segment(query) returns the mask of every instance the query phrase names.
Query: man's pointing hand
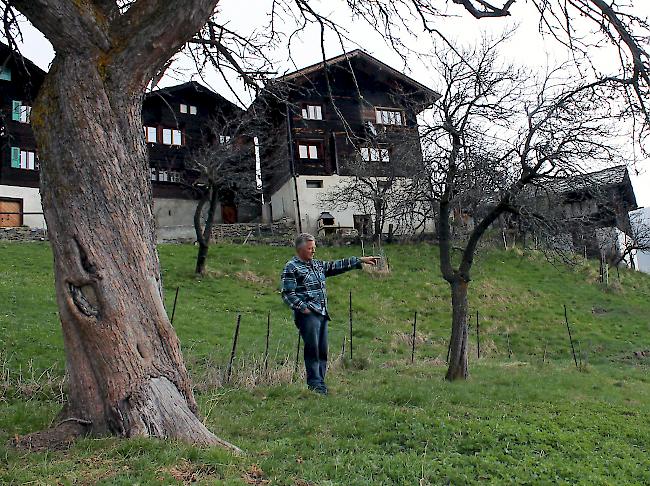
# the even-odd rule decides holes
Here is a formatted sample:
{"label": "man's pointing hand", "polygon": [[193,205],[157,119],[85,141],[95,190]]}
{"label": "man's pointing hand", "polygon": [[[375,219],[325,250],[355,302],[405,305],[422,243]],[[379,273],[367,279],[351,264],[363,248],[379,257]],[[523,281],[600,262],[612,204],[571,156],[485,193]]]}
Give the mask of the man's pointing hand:
{"label": "man's pointing hand", "polygon": [[381,259],[381,257],[373,256],[368,256],[366,257],[361,257],[360,259],[362,263],[372,265],[376,265]]}

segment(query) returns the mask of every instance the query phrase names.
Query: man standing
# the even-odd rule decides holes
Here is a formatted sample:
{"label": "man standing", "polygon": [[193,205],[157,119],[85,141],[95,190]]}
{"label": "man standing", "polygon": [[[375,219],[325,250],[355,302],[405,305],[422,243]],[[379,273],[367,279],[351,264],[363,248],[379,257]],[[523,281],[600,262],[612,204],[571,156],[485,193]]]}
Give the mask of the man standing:
{"label": "man standing", "polygon": [[327,323],[330,319],[327,306],[326,277],[337,275],[353,269],[360,269],[363,263],[374,265],[378,262],[378,257],[354,257],[328,262],[314,259],[316,247],[315,237],[304,232],[295,239],[296,255],[285,265],[281,278],[283,300],[294,312],[295,321],[304,342],[304,357],[308,388],[322,394],[327,394],[327,388],[324,381],[327,367],[328,338]]}

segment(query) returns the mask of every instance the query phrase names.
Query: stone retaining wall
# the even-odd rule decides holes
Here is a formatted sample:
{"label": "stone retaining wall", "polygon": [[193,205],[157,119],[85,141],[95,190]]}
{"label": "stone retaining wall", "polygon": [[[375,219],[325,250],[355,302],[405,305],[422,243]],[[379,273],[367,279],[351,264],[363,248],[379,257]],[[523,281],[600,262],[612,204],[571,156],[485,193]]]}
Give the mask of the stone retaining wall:
{"label": "stone retaining wall", "polygon": [[33,241],[43,241],[47,240],[47,231],[44,229],[34,228],[30,228],[26,226],[21,226],[23,227],[0,228],[0,241],[20,241],[24,242]]}

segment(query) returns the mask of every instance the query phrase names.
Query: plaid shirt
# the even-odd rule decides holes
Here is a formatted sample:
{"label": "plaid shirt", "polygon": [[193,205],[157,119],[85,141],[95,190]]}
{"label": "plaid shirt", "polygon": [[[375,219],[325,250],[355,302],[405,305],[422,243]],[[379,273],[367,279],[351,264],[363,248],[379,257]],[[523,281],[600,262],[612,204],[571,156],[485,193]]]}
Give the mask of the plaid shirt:
{"label": "plaid shirt", "polygon": [[334,261],[327,261],[313,260],[309,263],[304,262],[295,255],[285,266],[281,277],[282,297],[285,303],[295,311],[301,312],[308,308],[322,315],[327,315],[327,295],[325,283],[326,277],[334,276],[362,266],[361,261],[357,256]]}

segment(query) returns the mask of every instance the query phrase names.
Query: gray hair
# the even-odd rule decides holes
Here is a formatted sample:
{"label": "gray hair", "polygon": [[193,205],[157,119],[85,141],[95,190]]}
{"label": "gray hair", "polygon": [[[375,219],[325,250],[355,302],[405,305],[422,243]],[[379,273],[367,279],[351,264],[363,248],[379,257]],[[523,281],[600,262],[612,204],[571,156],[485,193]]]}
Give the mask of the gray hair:
{"label": "gray hair", "polygon": [[315,241],[315,237],[312,235],[308,233],[301,233],[296,237],[295,242],[295,248],[297,249],[301,247],[310,241]]}

